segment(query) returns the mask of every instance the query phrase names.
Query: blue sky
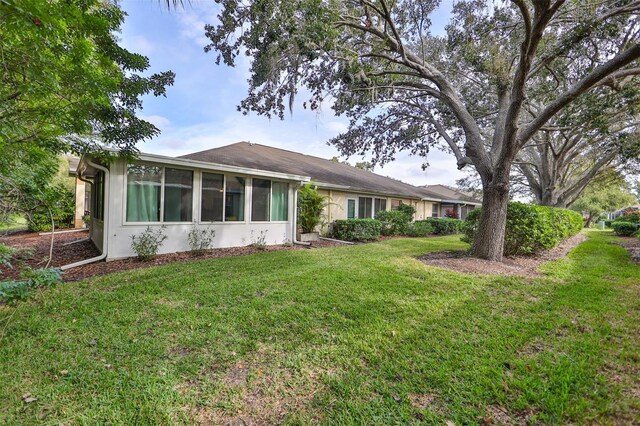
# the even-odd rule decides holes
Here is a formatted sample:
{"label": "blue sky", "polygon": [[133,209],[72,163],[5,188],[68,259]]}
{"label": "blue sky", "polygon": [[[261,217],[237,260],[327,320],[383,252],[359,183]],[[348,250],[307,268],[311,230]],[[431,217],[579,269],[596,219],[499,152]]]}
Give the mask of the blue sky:
{"label": "blue sky", "polygon": [[[203,33],[205,23],[215,24],[218,7],[213,0],[193,0],[182,9],[168,11],[163,0],[121,0],[121,6],[128,14],[122,29],[121,44],[132,51],[146,55],[150,60],[152,72],[171,70],[176,73],[175,85],[169,88],[166,98],[146,97],[141,115],[162,130],[161,135],[138,146],[142,151],[173,156],[225,145],[240,141],[248,141],[300,152],[325,158],[330,158],[340,153],[326,142],[347,128],[346,119],[334,116],[330,107],[318,112],[297,108],[282,121],[255,115],[245,116],[236,110],[236,106],[246,96],[249,58],[234,68],[215,65],[215,53],[204,53],[203,47],[208,43]],[[462,174],[456,170],[455,161],[451,155],[433,150],[428,159],[430,166],[425,172],[421,168],[424,158],[398,154],[395,162],[376,168],[375,172],[418,185],[441,183],[453,185]],[[446,2],[432,17],[434,27],[442,28],[447,22],[451,3]],[[363,159],[359,156],[352,156],[349,160],[352,164]]]}

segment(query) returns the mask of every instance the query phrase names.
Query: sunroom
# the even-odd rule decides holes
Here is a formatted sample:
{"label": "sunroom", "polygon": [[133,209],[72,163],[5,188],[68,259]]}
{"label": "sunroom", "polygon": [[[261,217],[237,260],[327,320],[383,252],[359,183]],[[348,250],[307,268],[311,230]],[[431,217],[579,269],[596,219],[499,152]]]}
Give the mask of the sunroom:
{"label": "sunroom", "polygon": [[141,234],[147,227],[161,228],[167,237],[158,253],[189,251],[188,234],[192,228],[212,228],[217,233],[212,246],[216,248],[243,246],[260,241],[270,245],[295,241],[295,209],[297,189],[302,184],[309,181],[309,177],[141,153],[134,163],[119,159],[108,164],[102,164],[89,158],[82,158],[79,168],[82,177],[92,183],[92,199],[90,237],[107,260],[135,256],[131,246],[132,236]]}

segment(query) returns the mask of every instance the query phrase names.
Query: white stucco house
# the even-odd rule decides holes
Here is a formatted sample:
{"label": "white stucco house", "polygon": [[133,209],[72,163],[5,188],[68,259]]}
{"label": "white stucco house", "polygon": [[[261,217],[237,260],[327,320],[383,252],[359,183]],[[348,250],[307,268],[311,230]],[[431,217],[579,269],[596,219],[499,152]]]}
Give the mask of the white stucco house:
{"label": "white stucco house", "polygon": [[[379,210],[391,210],[402,202],[416,207],[416,220],[440,216],[443,197],[424,188],[418,187],[334,161],[252,143],[242,142],[178,157],[141,153],[134,163],[119,159],[106,165],[91,157],[82,157],[75,172],[79,182],[90,183],[90,238],[107,261],[136,255],[131,248],[131,237],[144,232],[147,227],[163,227],[167,237],[159,253],[189,251],[187,235],[192,228],[213,228],[216,232],[213,246],[217,248],[249,245],[262,239],[270,245],[296,241],[296,218],[297,188],[312,180],[331,201],[325,213],[325,220],[329,222],[338,219],[374,217]],[[459,202],[467,207],[480,202],[466,199]]]}

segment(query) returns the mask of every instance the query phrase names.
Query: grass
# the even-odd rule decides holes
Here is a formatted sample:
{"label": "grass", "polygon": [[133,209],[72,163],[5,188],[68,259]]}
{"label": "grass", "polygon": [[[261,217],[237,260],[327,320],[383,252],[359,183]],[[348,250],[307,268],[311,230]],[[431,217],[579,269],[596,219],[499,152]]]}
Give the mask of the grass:
{"label": "grass", "polygon": [[[324,249],[262,253],[246,257],[203,260],[115,274],[60,286],[19,307],[0,307],[0,330],[13,313],[0,347],[0,424],[72,423],[147,424],[215,424],[238,421],[265,423],[388,424],[411,423],[442,424],[448,420],[458,424],[522,422],[555,423],[632,423],[640,421],[640,288],[638,266],[630,263],[628,255],[607,232],[590,231],[589,238],[564,260],[543,265],[546,276],[538,279],[466,275],[426,266],[413,257],[428,251],[463,248],[457,237],[389,240],[381,243]],[[25,403],[24,395],[38,400]]]}
{"label": "grass", "polygon": [[17,215],[13,215],[8,223],[0,223],[0,234],[21,230],[27,230],[27,221],[24,217]]}

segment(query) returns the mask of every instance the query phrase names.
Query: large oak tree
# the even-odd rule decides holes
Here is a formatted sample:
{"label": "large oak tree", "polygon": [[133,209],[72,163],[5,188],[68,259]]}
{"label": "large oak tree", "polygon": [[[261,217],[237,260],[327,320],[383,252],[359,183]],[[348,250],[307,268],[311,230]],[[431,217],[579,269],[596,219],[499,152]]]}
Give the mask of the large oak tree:
{"label": "large oak tree", "polygon": [[335,111],[351,118],[350,130],[331,141],[345,153],[373,151],[377,161],[389,160],[397,150],[408,149],[421,154],[434,144],[445,144],[457,160],[459,167],[472,164],[482,180],[483,206],[478,233],[471,250],[476,256],[493,260],[502,259],[510,171],[519,153],[547,123],[593,90],[609,87],[613,91],[616,82],[639,74],[640,46],[638,42],[640,1],[613,1],[515,0],[493,6],[478,0],[456,2],[446,37],[430,34],[430,13],[438,6],[438,1],[382,0],[256,0],[252,1],[220,0],[219,24],[205,27],[211,43],[206,49],[218,52],[218,60],[233,66],[239,54],[251,56],[251,74],[248,97],[241,102],[240,110],[282,117],[301,87],[310,95],[304,106],[318,108],[329,98]]}

